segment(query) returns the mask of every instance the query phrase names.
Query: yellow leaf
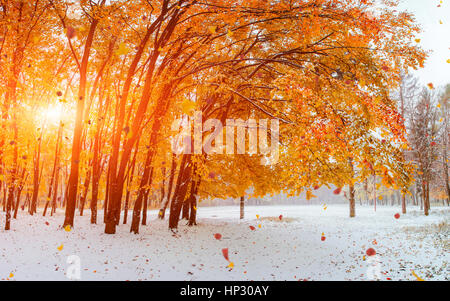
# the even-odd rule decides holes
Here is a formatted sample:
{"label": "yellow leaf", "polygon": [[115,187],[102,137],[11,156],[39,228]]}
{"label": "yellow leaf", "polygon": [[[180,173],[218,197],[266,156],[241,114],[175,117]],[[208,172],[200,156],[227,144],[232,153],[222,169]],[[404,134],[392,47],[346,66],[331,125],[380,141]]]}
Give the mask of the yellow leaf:
{"label": "yellow leaf", "polygon": [[120,47],[116,50],[116,54],[120,56],[120,55],[124,55],[128,54],[131,50],[125,43],[122,43],[118,46]]}
{"label": "yellow leaf", "polygon": [[208,30],[209,30],[211,34],[215,34],[216,32],[217,26],[208,26]]}
{"label": "yellow leaf", "polygon": [[182,104],[182,109],[183,113],[188,114],[194,109],[196,104],[193,102],[187,99],[185,99]]}
{"label": "yellow leaf", "polygon": [[233,32],[232,31],[228,29],[227,35],[228,37],[232,37],[233,36]]}
{"label": "yellow leaf", "polygon": [[441,106],[440,102],[439,104],[438,102],[437,108],[440,108]]}
{"label": "yellow leaf", "polygon": [[232,269],[233,267],[234,269],[234,263],[232,262],[231,261],[227,267],[228,268]]}
{"label": "yellow leaf", "polygon": [[448,59],[447,62],[448,63],[450,64],[450,59]]}
{"label": "yellow leaf", "polygon": [[63,247],[63,244],[61,244],[58,248],[57,246],[58,251],[62,251]]}
{"label": "yellow leaf", "polygon": [[256,217],[258,220],[260,216],[257,214]]}
{"label": "yellow leaf", "polygon": [[420,43],[421,41],[421,39],[415,39],[416,44],[417,43]]}
{"label": "yellow leaf", "polygon": [[429,89],[433,90],[431,89],[434,89],[434,87],[433,83],[429,83],[426,85],[430,88]]}
{"label": "yellow leaf", "polygon": [[258,226],[260,229],[262,227],[260,223]]}
{"label": "yellow leaf", "polygon": [[66,225],[64,229],[66,232],[70,232],[71,230],[71,226],[70,225]]}
{"label": "yellow leaf", "polygon": [[413,276],[419,281],[424,281],[424,279],[420,278],[415,272],[414,270],[411,270]]}
{"label": "yellow leaf", "polygon": [[13,278],[14,276],[13,272],[12,274],[11,272],[9,275],[9,278]]}

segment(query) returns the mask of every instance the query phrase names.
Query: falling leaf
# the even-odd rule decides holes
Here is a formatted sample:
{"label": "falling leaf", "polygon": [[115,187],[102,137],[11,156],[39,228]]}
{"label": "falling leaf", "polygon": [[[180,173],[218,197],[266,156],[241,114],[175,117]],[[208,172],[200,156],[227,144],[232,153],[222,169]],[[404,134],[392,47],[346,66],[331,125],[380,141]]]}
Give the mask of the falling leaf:
{"label": "falling leaf", "polygon": [[252,231],[256,229],[254,226],[249,226],[249,227]]}
{"label": "falling leaf", "polygon": [[450,59],[448,59],[447,62],[448,63],[450,64]]}
{"label": "falling leaf", "polygon": [[424,281],[424,279],[420,278],[415,272],[414,270],[411,270],[412,275],[418,280],[416,281]]}
{"label": "falling leaf", "polygon": [[71,230],[71,226],[70,225],[66,225],[64,228],[64,229],[66,232],[70,232]]}
{"label": "falling leaf", "polygon": [[224,248],[223,250],[222,248],[222,253],[224,257],[227,261],[229,261],[228,250],[228,248]]}
{"label": "falling leaf", "polygon": [[57,246],[58,251],[62,251],[63,247],[63,244],[61,244],[58,248]]}
{"label": "falling leaf", "polygon": [[372,242],[372,244],[377,245],[377,242],[375,238]]}
{"label": "falling leaf", "polygon": [[76,36],[76,32],[74,28],[70,26],[69,27],[68,26],[66,30],[66,34],[69,40],[70,39],[71,39],[75,37]]}
{"label": "falling leaf", "polygon": [[420,43],[421,41],[422,40],[418,38],[416,39],[415,40],[416,43]]}
{"label": "falling leaf", "polygon": [[9,275],[9,278],[13,278],[14,276],[13,272],[12,274],[11,272]]}
{"label": "falling leaf", "polygon": [[232,37],[233,36],[233,32],[232,31],[228,29],[227,35],[228,37]]}
{"label": "falling leaf", "polygon": [[426,85],[430,88],[429,89],[433,90],[431,89],[434,89],[434,87],[433,83],[429,83]]}
{"label": "falling leaf", "polygon": [[187,99],[186,99],[182,102],[181,107],[182,105],[182,110],[184,114],[190,114],[192,110],[194,110],[196,105],[195,104],[195,103]]}
{"label": "falling leaf", "polygon": [[215,34],[216,32],[217,26],[208,26],[208,30],[209,30],[211,34]]}
{"label": "falling leaf", "polygon": [[231,261],[227,267],[228,268],[233,269],[234,267],[234,263],[232,262]]}
{"label": "falling leaf", "polygon": [[377,253],[376,252],[373,248],[370,248],[366,250],[366,254],[369,256],[373,256]]}
{"label": "falling leaf", "polygon": [[257,214],[256,217],[258,220],[260,216]]}
{"label": "falling leaf", "polygon": [[399,219],[400,217],[400,215],[401,214],[397,213],[394,215],[395,219]]}
{"label": "falling leaf", "polygon": [[280,215],[279,218],[280,222],[282,220],[283,216],[284,215]]}
{"label": "falling leaf", "polygon": [[336,189],[332,192],[336,195],[340,194],[341,193],[341,189],[343,188],[338,188]]}
{"label": "falling leaf", "polygon": [[222,236],[220,233],[215,233],[214,236],[215,239],[220,240]]}
{"label": "falling leaf", "polygon": [[131,50],[125,43],[122,43],[118,46],[120,47],[116,50],[116,54],[119,55],[119,56],[128,54]]}

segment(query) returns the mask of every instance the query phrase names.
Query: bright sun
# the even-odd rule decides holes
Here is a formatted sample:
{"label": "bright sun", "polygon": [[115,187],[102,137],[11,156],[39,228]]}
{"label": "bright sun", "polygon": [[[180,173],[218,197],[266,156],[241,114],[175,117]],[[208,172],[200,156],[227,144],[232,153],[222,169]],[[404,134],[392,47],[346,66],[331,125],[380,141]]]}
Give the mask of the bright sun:
{"label": "bright sun", "polygon": [[42,117],[51,123],[56,123],[60,121],[62,116],[62,106],[60,105],[52,105],[43,110],[42,115]]}

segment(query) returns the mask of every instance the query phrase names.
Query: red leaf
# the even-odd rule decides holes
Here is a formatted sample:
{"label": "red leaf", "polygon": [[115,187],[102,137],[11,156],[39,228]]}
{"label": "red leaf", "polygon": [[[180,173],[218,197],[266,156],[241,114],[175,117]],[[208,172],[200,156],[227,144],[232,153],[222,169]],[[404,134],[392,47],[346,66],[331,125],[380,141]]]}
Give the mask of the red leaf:
{"label": "red leaf", "polygon": [[222,236],[220,233],[215,233],[214,236],[215,239],[220,240]]}
{"label": "red leaf", "polygon": [[341,189],[343,188],[338,188],[332,192],[336,195],[337,195],[341,193]]}
{"label": "red leaf", "polygon": [[325,241],[326,237],[325,236],[321,236],[321,241]]}
{"label": "red leaf", "polygon": [[397,219],[401,218],[400,217],[400,215],[401,214],[397,213],[393,216]]}
{"label": "red leaf", "polygon": [[224,248],[223,250],[222,248],[222,252],[224,257],[227,261],[229,261],[228,252],[228,248]]}
{"label": "red leaf", "polygon": [[366,250],[366,254],[369,256],[374,256],[376,253],[375,249],[371,248],[370,248]]}
{"label": "red leaf", "polygon": [[74,28],[70,26],[67,29],[67,37],[70,39],[74,38],[76,34],[76,32]]}
{"label": "red leaf", "polygon": [[252,230],[255,230],[255,227],[254,226],[250,226],[248,227]]}
{"label": "red leaf", "polygon": [[281,221],[283,217],[283,215],[280,215],[279,218]]}

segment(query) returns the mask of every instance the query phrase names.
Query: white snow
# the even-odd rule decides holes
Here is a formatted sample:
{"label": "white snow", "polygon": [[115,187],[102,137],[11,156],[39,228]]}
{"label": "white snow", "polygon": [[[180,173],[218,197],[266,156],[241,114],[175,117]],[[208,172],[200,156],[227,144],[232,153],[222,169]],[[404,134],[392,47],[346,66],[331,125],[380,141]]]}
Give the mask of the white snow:
{"label": "white snow", "polygon": [[[378,207],[375,213],[373,207],[357,206],[357,218],[348,218],[348,205],[329,205],[326,210],[321,206],[246,206],[245,220],[239,220],[239,207],[199,207],[198,212],[198,227],[185,227],[185,221],[180,222],[179,237],[174,237],[167,227],[167,221],[157,220],[157,211],[149,211],[148,226],[141,226],[139,235],[129,234],[129,225],[120,225],[115,235],[104,235],[103,217],[99,210],[98,225],[90,225],[89,209],[83,217],[76,216],[74,230],[67,232],[60,228],[65,215],[60,210],[54,217],[42,217],[40,212],[32,217],[20,210],[18,220],[12,220],[12,230],[4,231],[5,212],[0,212],[0,280],[67,280],[68,256],[75,255],[81,259],[81,280],[316,280],[368,280],[367,271],[374,261],[375,256],[363,258],[367,249],[371,247],[376,250],[380,269],[380,280],[416,280],[411,271],[425,280],[448,280],[449,242],[448,222],[450,214],[448,207],[432,208],[430,216],[426,217],[416,208],[408,208],[407,214],[395,219],[393,215],[401,210],[395,207]],[[229,264],[222,255],[222,248],[228,248],[230,261],[234,263],[234,269],[225,268]],[[222,235],[221,241],[214,238],[215,232]],[[327,240],[321,242],[322,231]],[[256,227],[253,232],[249,225]]]}

